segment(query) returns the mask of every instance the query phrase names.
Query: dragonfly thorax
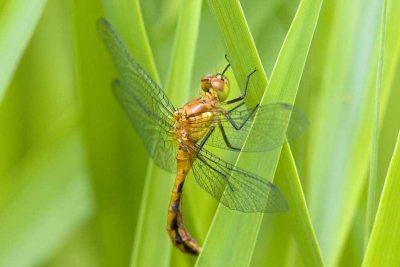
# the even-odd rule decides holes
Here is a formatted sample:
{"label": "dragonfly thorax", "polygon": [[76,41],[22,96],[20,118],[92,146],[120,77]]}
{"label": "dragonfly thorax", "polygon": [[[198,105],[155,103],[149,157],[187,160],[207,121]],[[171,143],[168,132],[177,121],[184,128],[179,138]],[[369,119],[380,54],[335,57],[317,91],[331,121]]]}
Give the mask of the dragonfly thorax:
{"label": "dragonfly thorax", "polygon": [[201,80],[201,88],[204,92],[208,92],[212,94],[216,94],[219,101],[223,101],[228,97],[229,93],[230,86],[229,81],[223,74],[208,74],[204,76],[203,76]]}
{"label": "dragonfly thorax", "polygon": [[218,107],[217,103],[213,97],[209,93],[205,93],[205,95],[201,98],[193,100],[187,103],[182,107],[175,111],[174,115],[175,123],[174,128],[175,138],[181,143],[189,142],[194,144],[199,140],[203,138],[206,133],[213,122],[215,118],[218,111]]}

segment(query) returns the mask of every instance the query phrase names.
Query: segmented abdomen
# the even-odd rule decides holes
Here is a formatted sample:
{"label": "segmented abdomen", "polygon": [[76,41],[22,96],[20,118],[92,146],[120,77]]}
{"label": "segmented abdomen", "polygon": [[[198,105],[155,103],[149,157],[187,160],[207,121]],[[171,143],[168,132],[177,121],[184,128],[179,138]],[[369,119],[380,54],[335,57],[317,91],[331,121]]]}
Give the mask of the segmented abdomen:
{"label": "segmented abdomen", "polygon": [[191,155],[183,145],[180,145],[177,154],[177,172],[175,181],[168,210],[167,226],[167,230],[171,240],[175,246],[181,250],[182,252],[187,253],[194,255],[199,255],[201,248],[198,246],[197,241],[192,238],[186,229],[183,222],[182,209],[182,192],[185,179],[191,167]]}

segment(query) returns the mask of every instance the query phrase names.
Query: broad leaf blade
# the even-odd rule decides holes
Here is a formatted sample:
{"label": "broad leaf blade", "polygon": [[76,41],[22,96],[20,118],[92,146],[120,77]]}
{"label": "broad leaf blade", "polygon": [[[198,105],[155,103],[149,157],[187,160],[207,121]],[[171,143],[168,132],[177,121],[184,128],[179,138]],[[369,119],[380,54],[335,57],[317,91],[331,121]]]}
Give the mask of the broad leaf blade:
{"label": "broad leaf blade", "polygon": [[93,211],[93,201],[89,186],[89,179],[86,169],[82,142],[78,134],[75,132],[50,149],[46,149],[23,162],[17,169],[10,173],[14,181],[19,181],[17,185],[6,187],[14,189],[9,200],[0,211],[0,266],[33,266],[41,263],[51,256],[55,246],[59,246],[63,240],[91,215]]}
{"label": "broad leaf blade", "polygon": [[47,0],[24,1],[22,0],[8,0],[1,4],[0,15],[0,66],[0,104],[6,91],[6,90],[22,55],[28,43],[39,20]]}
{"label": "broad leaf blade", "polygon": [[400,235],[400,214],[398,208],[400,204],[400,135],[399,133],[386,179],[373,229],[371,235],[367,248],[365,257],[363,262],[363,266],[398,266],[400,263],[400,255],[397,253],[400,248],[400,239],[398,238]]}
{"label": "broad leaf blade", "polygon": [[[298,11],[283,45],[266,92],[268,98],[264,98],[263,104],[268,103],[268,101],[294,103],[295,98],[310,44],[312,39],[322,1],[316,2],[306,0],[301,2]],[[208,235],[204,249],[198,261],[198,266],[212,262],[218,265],[242,266],[250,263],[258,232],[263,216],[259,214],[244,215],[230,211],[220,205]],[[238,2],[226,1],[209,1],[209,5],[214,11],[225,42],[229,44],[227,48],[228,52],[230,47],[244,47],[251,42],[244,18],[240,18],[242,13]],[[272,153],[264,153],[251,158],[250,155],[240,154],[237,165],[269,178],[273,177],[279,157],[280,151],[276,151]],[[237,58],[232,59],[233,63],[244,61],[244,66],[256,66],[259,61],[256,52],[252,56],[242,57],[239,53]],[[263,73],[259,73],[254,79],[254,84],[265,84],[266,79]],[[236,29],[229,35],[226,29],[230,27]]]}

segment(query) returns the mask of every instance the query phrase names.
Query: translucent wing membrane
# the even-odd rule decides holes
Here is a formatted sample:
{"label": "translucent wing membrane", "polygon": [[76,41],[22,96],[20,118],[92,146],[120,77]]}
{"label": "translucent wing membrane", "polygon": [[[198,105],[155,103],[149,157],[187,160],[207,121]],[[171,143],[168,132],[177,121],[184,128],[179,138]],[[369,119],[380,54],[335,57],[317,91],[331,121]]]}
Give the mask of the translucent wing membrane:
{"label": "translucent wing membrane", "polygon": [[132,56],[124,44],[120,37],[114,30],[107,20],[101,19],[98,22],[98,29],[101,36],[108,49],[121,76],[121,80],[124,85],[129,91],[130,96],[137,100],[137,103],[149,117],[151,117],[159,123],[168,126],[170,122],[172,114],[176,109],[170,102],[167,96],[164,92],[149,75],[136,61]]}
{"label": "translucent wing membrane", "polygon": [[[231,119],[238,125],[244,124],[240,130],[235,129],[230,121],[222,114],[220,116],[222,129],[217,126],[215,131],[208,140],[206,144],[217,147],[222,148],[252,152],[257,152],[271,150],[281,146],[286,138],[289,142],[295,139],[304,131],[308,124],[306,116],[300,111],[289,104],[283,103],[274,103],[268,105],[255,107],[257,114],[252,109],[248,110],[234,110],[229,113]],[[246,147],[242,148],[250,129],[254,135],[251,142],[247,142]],[[253,123],[256,115],[258,118],[257,123]]]}
{"label": "translucent wing membrane", "polygon": [[176,172],[175,148],[172,142],[171,132],[174,122],[172,116],[175,109],[162,89],[156,84],[142,67],[136,62],[127,49],[121,39],[106,20],[100,19],[98,22],[98,29],[101,36],[111,54],[121,76],[121,81],[113,81],[113,89],[115,94],[132,124],[142,140],[148,153],[154,160],[157,165],[173,173]]}
{"label": "translucent wing membrane", "polygon": [[176,173],[176,146],[173,142],[170,132],[173,126],[173,121],[171,120],[164,121],[164,123],[160,124],[151,117],[146,110],[142,108],[142,107],[131,93],[133,88],[118,80],[113,80],[113,90],[116,96],[133,126],[144,144],[147,151],[150,156],[158,166],[172,173]]}
{"label": "translucent wing membrane", "polygon": [[192,164],[192,168],[196,181],[203,189],[228,208],[244,212],[282,212],[288,210],[288,205],[284,197],[275,185],[251,173],[237,167],[225,161],[209,152],[203,148],[198,154],[196,159]]}

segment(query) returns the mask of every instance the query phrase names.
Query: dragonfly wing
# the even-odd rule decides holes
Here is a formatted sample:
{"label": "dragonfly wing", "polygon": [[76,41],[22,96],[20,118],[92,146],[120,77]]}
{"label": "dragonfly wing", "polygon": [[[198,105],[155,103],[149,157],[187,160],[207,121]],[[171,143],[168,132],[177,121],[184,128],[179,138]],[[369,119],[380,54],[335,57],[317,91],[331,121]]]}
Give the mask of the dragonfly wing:
{"label": "dragonfly wing", "polygon": [[[236,130],[226,118],[221,118],[221,122],[226,138],[233,149],[251,152],[257,152],[271,150],[282,146],[285,138],[290,142],[298,137],[304,131],[308,124],[307,119],[303,112],[286,103],[274,103],[272,104],[256,107],[257,113],[251,114],[252,110],[234,110],[230,112],[230,118],[238,125],[242,124],[248,117],[248,120],[240,130]],[[223,133],[219,127],[209,139],[206,144],[221,148],[230,149],[225,140]],[[254,135],[253,142],[248,142],[245,148],[242,147],[250,130],[252,130]],[[254,123],[255,116],[257,116],[257,123]],[[221,114],[221,117],[225,115]]]}
{"label": "dragonfly wing", "polygon": [[98,24],[98,30],[111,55],[118,70],[121,76],[121,80],[128,91],[130,96],[135,99],[137,103],[147,115],[155,120],[159,123],[167,126],[175,109],[165,93],[150,76],[139,64],[132,56],[120,37],[112,27],[110,23],[104,19],[99,19]]}
{"label": "dragonfly wing", "polygon": [[130,93],[130,87],[119,80],[113,80],[113,90],[116,96],[133,126],[144,144],[147,151],[150,156],[158,166],[172,173],[176,173],[176,149],[173,142],[170,130],[172,129],[171,120],[169,125],[160,124],[151,117],[148,114]]}
{"label": "dragonfly wing", "polygon": [[288,210],[288,205],[284,197],[277,187],[273,184],[256,175],[239,168],[221,159],[203,148],[197,155],[197,159],[192,164],[192,168],[196,181],[202,188],[228,208],[244,212],[282,212]]}
{"label": "dragonfly wing", "polygon": [[98,30],[111,55],[118,70],[121,76],[121,81],[117,80],[113,82],[113,90],[129,119],[142,140],[147,151],[157,165],[173,173],[176,171],[175,148],[172,143],[171,132],[174,123],[172,115],[175,109],[164,92],[143,68],[137,62],[130,53],[120,37],[108,22],[101,18],[98,22]]}

